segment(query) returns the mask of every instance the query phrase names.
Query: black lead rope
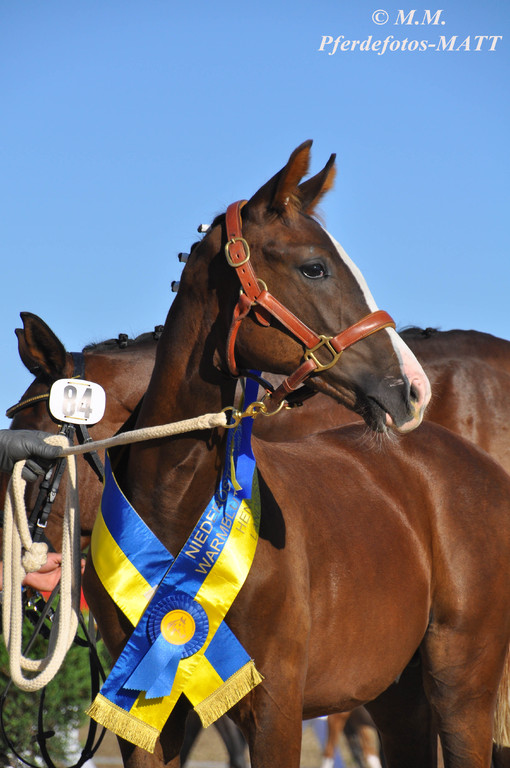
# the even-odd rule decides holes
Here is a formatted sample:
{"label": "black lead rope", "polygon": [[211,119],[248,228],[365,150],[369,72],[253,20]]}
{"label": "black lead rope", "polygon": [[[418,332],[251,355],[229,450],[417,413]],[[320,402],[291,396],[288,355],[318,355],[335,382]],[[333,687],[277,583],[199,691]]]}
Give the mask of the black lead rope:
{"label": "black lead rope", "polygon": [[[102,484],[104,477],[104,466],[97,452],[98,451],[92,451],[82,455],[93,470]],[[76,425],[76,433],[79,444],[82,445],[93,441],[87,429],[86,425]]]}
{"label": "black lead rope", "polygon": [[[89,662],[91,685],[91,701],[94,700],[101,687],[101,683],[107,678],[97,653],[96,643],[88,632],[82,615],[80,614],[80,624],[86,639],[79,644],[87,645],[89,653]],[[58,768],[52,760],[48,750],[47,742],[54,735],[54,731],[46,731],[44,727],[44,702],[46,689],[42,688],[39,705],[37,741],[43,759],[48,768]],[[79,768],[94,756],[102,742],[107,729],[103,727],[95,743],[98,725],[94,720],[90,719],[87,738],[78,760],[71,768]]]}
{"label": "black lead rope", "polygon": [[[88,631],[83,617],[80,612],[79,621],[85,640],[77,636],[74,641],[77,645],[88,647],[91,688],[91,700],[93,700],[99,691],[102,683],[107,678],[97,652],[97,645],[93,630]],[[44,722],[44,702],[47,688],[43,688],[40,693],[38,712],[38,726],[36,738],[43,760],[48,768],[60,768],[53,762],[48,749],[48,741],[55,735],[54,731],[45,729]],[[77,762],[68,768],[80,768],[88,760],[92,759],[102,742],[107,729],[103,728],[97,737],[98,724],[90,719],[86,741]],[[9,680],[4,691],[0,697],[0,732],[7,747],[19,761],[32,768],[40,768],[40,765],[36,765],[25,758],[18,752],[7,733],[4,717],[4,709],[8,694],[13,680]],[[51,616],[53,600],[58,591],[58,584],[53,591],[48,601],[36,601],[44,603],[36,625],[24,651],[24,656],[29,652],[39,634],[45,634],[44,629],[47,629],[45,622],[47,618]]]}
{"label": "black lead rope", "polygon": [[[28,519],[29,528],[32,540],[38,542],[44,539],[45,530],[52,507],[54,501],[57,495],[66,465],[66,459],[61,458],[56,461],[54,466],[47,472],[40,486],[39,492],[33,509]],[[75,430],[74,425],[66,424],[62,426],[60,433],[64,435],[71,440]]]}
{"label": "black lead rope", "polygon": [[[104,477],[104,467],[97,452],[93,451],[83,454],[83,458],[88,462],[102,484]],[[83,379],[85,375],[85,362],[83,352],[71,352],[74,364],[73,378],[79,378]],[[82,445],[92,441],[86,425],[76,425],[76,433],[79,444]]]}
{"label": "black lead rope", "polygon": [[[66,460],[62,458],[57,460],[54,466],[47,473],[42,483],[33,509],[29,518],[29,528],[33,541],[42,541],[45,537],[45,530],[53,503],[57,495],[66,465]],[[61,428],[60,434],[64,434],[71,442],[75,432],[80,445],[93,441],[85,425],[80,425],[63,424]],[[104,477],[104,467],[96,451],[92,451],[83,455],[84,459],[88,462],[101,483]],[[73,378],[84,378],[85,372],[84,353],[71,352],[74,363]]]}

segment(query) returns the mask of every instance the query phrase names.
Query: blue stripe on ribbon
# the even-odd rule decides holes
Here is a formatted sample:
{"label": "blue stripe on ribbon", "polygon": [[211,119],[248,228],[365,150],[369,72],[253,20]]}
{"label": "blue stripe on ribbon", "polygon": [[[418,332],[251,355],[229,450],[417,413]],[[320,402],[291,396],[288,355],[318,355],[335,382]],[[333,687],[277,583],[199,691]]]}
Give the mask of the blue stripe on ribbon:
{"label": "blue stripe on ribbon", "polygon": [[120,548],[133,565],[151,586],[158,584],[168,569],[174,559],[172,555],[152,532],[128,501],[117,484],[112,472],[109,458],[106,454],[105,467],[105,482],[101,504],[101,509],[104,521],[110,533]]}
{"label": "blue stripe on ribbon", "polygon": [[220,677],[225,681],[234,674],[243,666],[250,661],[250,657],[225,622],[223,621],[218,628],[211,641],[204,655],[208,660]]}

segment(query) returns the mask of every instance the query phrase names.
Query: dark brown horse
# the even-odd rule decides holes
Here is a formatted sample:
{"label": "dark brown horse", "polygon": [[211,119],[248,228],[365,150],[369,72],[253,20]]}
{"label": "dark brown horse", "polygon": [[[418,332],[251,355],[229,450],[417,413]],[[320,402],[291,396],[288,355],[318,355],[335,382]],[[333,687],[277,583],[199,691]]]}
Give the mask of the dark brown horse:
{"label": "dark brown horse", "polygon": [[[446,768],[488,768],[490,761],[496,694],[507,656],[510,633],[510,480],[499,465],[469,443],[441,428],[427,425],[403,438],[377,445],[362,443],[363,428],[355,425],[314,435],[299,442],[269,443],[254,438],[262,501],[261,537],[250,573],[226,620],[266,678],[230,712],[248,737],[252,765],[299,765],[302,717],[344,710],[375,699],[371,708],[382,730],[389,766],[435,765],[435,734],[439,731]],[[316,202],[331,183],[332,164],[303,184],[298,184],[307,168],[310,144],[297,148],[284,168],[243,207],[243,236],[250,247],[254,272],[289,310],[316,332],[335,335],[375,309],[365,284],[312,215]],[[234,401],[231,346],[226,342],[240,291],[235,272],[224,259],[225,219],[220,216],[189,260],[157,350],[155,368],[135,425],[146,426],[217,411]],[[223,429],[134,446],[115,459],[119,484],[136,509],[169,550],[177,554],[215,489],[224,452]],[[360,413],[372,428],[405,432],[419,424],[428,398],[427,382],[412,354],[387,328],[356,343],[344,353],[339,363],[314,376],[310,384]],[[252,308],[244,301],[247,316],[236,333],[236,364],[289,376],[303,363],[303,345],[293,337],[285,323],[267,316],[268,293]],[[85,576],[85,590],[111,653],[117,657],[132,629],[105,593],[89,560]],[[182,699],[165,726],[156,757],[120,740],[127,765],[152,765],[177,759],[189,705]],[[415,685],[416,666],[408,664],[418,654],[421,660],[420,681]]]}
{"label": "dark brown horse", "polygon": [[[117,338],[83,349],[83,370],[80,375],[103,386],[108,392],[104,417],[98,424],[90,427],[91,439],[99,440],[113,435],[134,410],[145,389],[153,367],[156,344],[162,328],[157,326],[153,332],[144,334],[135,340],[128,340],[123,333]],[[56,380],[77,375],[75,357],[67,351],[56,335],[38,316],[28,312],[21,312],[24,328],[16,330],[19,352],[22,361],[35,378],[18,403],[7,411],[12,417],[11,429],[38,429],[50,432],[57,432],[57,426],[50,416],[48,408],[48,397],[51,386]],[[84,549],[87,545],[100,501],[101,485],[92,467],[80,456],[78,469],[80,488],[82,543]],[[48,540],[56,550],[60,550],[64,494],[59,494],[53,506],[45,533]],[[38,491],[38,484],[28,484],[27,489],[27,508],[31,510]],[[2,504],[8,480],[7,475],[0,475],[0,491]]]}

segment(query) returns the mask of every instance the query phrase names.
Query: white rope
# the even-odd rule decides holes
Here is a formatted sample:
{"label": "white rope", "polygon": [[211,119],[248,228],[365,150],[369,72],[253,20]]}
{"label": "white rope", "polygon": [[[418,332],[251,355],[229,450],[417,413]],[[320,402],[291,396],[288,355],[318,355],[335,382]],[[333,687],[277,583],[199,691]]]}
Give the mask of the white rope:
{"label": "white rope", "polygon": [[[76,460],[74,456],[67,463],[69,480],[62,536],[62,558],[59,602],[51,629],[47,655],[41,659],[29,659],[22,654],[22,627],[23,623],[22,582],[27,572],[36,571],[47,561],[47,544],[32,542],[28,524],[24,500],[25,482],[21,475],[25,462],[21,461],[15,464],[7,492],[4,516],[3,589],[3,634],[9,656],[10,674],[13,681],[22,690],[35,691],[47,685],[57,673],[74,638],[78,624],[80,597],[80,544],[79,505],[77,483]],[[70,444],[65,436],[53,436],[46,441],[64,448]],[[24,671],[36,674],[25,676]]]}
{"label": "white rope", "polygon": [[67,447],[61,452],[60,456],[67,456],[105,449],[115,446],[172,436],[188,432],[224,426],[227,424],[227,415],[224,411],[217,413],[210,413],[194,418],[162,425],[138,429],[121,433],[110,438]]}
{"label": "white rope", "polygon": [[[60,456],[67,457],[67,468],[69,480],[66,501],[66,510],[63,523],[62,560],[59,604],[52,624],[47,656],[39,660],[27,659],[22,652],[22,627],[23,621],[22,582],[27,572],[35,571],[45,564],[47,557],[47,545],[31,541],[24,499],[25,483],[21,475],[25,462],[21,461],[15,464],[5,500],[3,550],[3,633],[10,660],[10,674],[13,681],[21,690],[34,691],[47,685],[57,673],[74,638],[78,624],[80,597],[80,534],[76,460],[75,455],[120,445],[171,436],[197,430],[226,426],[228,418],[223,411],[169,424],[130,431],[102,440],[72,447],[64,436],[53,436],[46,438],[46,442],[62,446]],[[26,677],[23,670],[36,674]]]}

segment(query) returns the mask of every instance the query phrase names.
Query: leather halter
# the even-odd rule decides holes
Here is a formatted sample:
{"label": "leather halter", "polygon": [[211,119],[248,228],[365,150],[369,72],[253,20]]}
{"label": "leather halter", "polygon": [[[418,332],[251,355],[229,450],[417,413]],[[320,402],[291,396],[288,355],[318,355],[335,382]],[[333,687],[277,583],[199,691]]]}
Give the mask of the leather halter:
{"label": "leather halter", "polygon": [[[304,361],[278,388],[270,397],[273,402],[278,403],[295,390],[312,374],[325,370],[336,364],[345,349],[378,331],[388,327],[395,328],[395,323],[387,312],[380,310],[371,313],[335,336],[318,335],[300,320],[273,296],[269,292],[266,285],[257,278],[250,261],[250,248],[242,233],[241,209],[247,201],[243,200],[229,205],[226,214],[226,224],[227,242],[225,246],[225,253],[228,264],[236,270],[242,289],[234,313],[227,343],[227,361],[231,375],[238,376],[239,372],[235,360],[235,340],[242,320],[253,310],[257,319],[262,325],[269,326],[272,316],[292,333],[305,346]],[[321,363],[316,354],[323,346],[331,354],[331,360],[325,364]]]}

